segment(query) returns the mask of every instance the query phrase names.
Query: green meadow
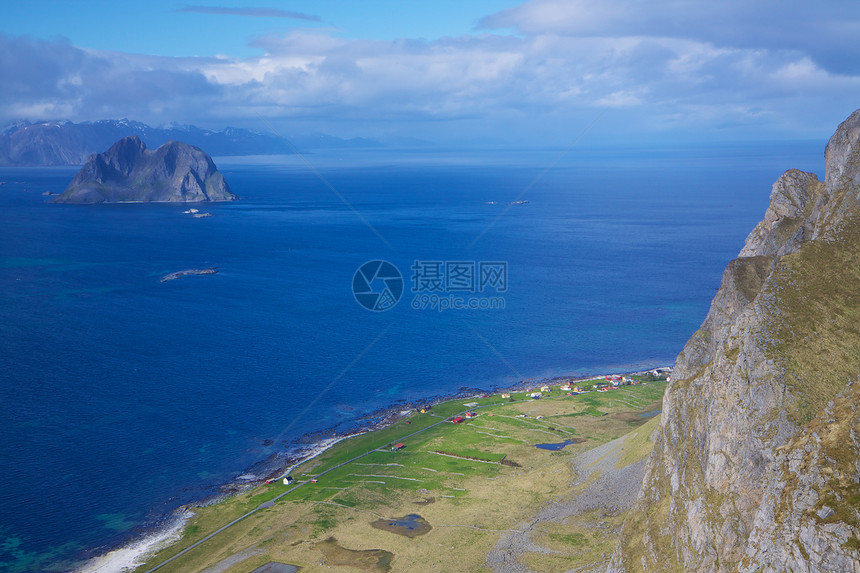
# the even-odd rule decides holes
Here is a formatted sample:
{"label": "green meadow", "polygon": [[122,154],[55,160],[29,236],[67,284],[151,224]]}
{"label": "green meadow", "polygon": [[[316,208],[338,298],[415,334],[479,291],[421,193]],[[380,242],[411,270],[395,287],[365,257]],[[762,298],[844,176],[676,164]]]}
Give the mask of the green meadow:
{"label": "green meadow", "polygon": [[[324,570],[332,564],[356,571],[409,571],[428,563],[432,570],[485,570],[486,555],[502,534],[552,500],[569,492],[573,477],[570,460],[577,454],[631,433],[621,459],[625,464],[635,462],[650,453],[650,428],[655,427],[666,382],[652,381],[604,392],[592,391],[571,395],[556,384],[539,399],[530,399],[527,392],[445,401],[424,413],[414,412],[385,428],[346,439],[294,469],[290,486],[278,481],[235,496],[211,506],[196,508],[179,541],[154,556],[137,571],[149,571],[235,519],[242,519],[157,570],[162,571],[202,571],[211,566],[221,572],[247,573],[270,561],[293,564],[305,571]],[[592,555],[583,551],[584,540],[595,538],[587,531],[556,531],[547,534],[554,550],[570,553],[565,562],[575,563],[578,555]],[[417,513],[432,526],[427,533],[413,538],[371,526],[378,520],[390,520]],[[564,442],[569,444],[556,451],[537,448],[535,444],[556,444]],[[451,419],[471,411],[475,415],[456,424]],[[647,423],[648,432],[630,433]]]}

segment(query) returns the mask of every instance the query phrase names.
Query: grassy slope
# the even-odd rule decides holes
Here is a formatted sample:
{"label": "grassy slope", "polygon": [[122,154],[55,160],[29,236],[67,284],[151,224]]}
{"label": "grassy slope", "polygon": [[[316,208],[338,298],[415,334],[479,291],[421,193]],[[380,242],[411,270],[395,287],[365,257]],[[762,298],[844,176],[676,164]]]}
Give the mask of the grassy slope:
{"label": "grassy slope", "polygon": [[807,245],[798,252],[784,258],[777,272],[776,312],[771,329],[774,341],[769,350],[770,356],[785,369],[785,383],[797,399],[796,411],[789,413],[797,424],[807,423],[860,372],[860,247],[860,219],[852,219],[845,224],[833,241],[820,240]]}
{"label": "grassy slope", "polygon": [[[561,392],[539,401],[511,402],[498,397],[451,401],[436,406],[429,414],[415,414],[383,430],[346,440],[292,472],[300,483],[368,450],[373,453],[319,477],[318,483],[309,483],[280,499],[273,508],[260,511],[164,567],[161,571],[199,571],[252,546],[262,552],[226,570],[244,572],[273,559],[316,570],[333,545],[318,545],[333,536],[342,547],[357,551],[381,548],[395,555],[390,563],[392,571],[408,571],[429,563],[433,570],[482,570],[487,553],[501,534],[557,495],[568,493],[571,478],[569,455],[595,447],[639,427],[634,451],[625,459],[638,460],[650,450],[649,437],[657,419],[640,417],[630,412],[647,412],[661,399],[666,384],[656,383],[602,393],[595,392],[567,397]],[[179,543],[165,550],[138,570],[144,571],[226,523],[288,489],[280,483],[263,486],[210,507],[198,509]],[[377,517],[396,517],[409,513],[421,513],[434,527],[428,534],[413,540],[369,526]],[[604,547],[592,537],[588,543],[559,531],[547,531],[545,537],[553,549],[569,550],[568,562],[593,558],[594,549]],[[389,447],[402,437],[464,410],[463,404],[475,401],[481,405],[479,417],[458,425],[447,422],[405,440],[406,449],[394,452]],[[559,452],[536,449],[534,443],[557,442],[574,437],[586,439]],[[436,450],[496,462],[504,457],[520,467],[441,455]],[[380,553],[367,554],[365,560],[375,562]],[[365,566],[364,570],[379,570],[379,563]],[[515,400],[525,399],[522,393],[512,395]]]}

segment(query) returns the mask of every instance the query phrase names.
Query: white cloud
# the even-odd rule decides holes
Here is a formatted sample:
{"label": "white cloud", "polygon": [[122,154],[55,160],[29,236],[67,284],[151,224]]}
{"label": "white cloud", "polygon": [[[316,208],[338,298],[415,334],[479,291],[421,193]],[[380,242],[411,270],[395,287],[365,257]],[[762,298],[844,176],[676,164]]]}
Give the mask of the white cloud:
{"label": "white cloud", "polygon": [[729,48],[802,51],[822,67],[836,73],[860,73],[860,44],[856,40],[860,32],[860,4],[853,0],[824,0],[816,3],[803,0],[722,0],[718,2],[703,2],[699,0],[532,0],[482,19],[480,29],[496,29],[511,28],[528,36],[551,34],[618,37],[629,36],[669,37],[692,40]]}
{"label": "white cloud", "polygon": [[646,90],[641,90],[642,94],[629,90],[623,90],[614,92],[601,97],[594,103],[600,107],[616,108],[623,107],[632,107],[641,105],[644,101],[642,96]]}
{"label": "white cloud", "polygon": [[264,57],[248,61],[224,59],[203,65],[200,70],[211,82],[224,85],[240,85],[252,82],[264,82],[269,75],[291,70],[295,71],[306,72],[323,62],[324,57],[292,57],[287,56],[278,58]]}
{"label": "white cloud", "polygon": [[822,82],[827,80],[828,74],[823,70],[814,64],[811,59],[805,57],[800,59],[789,62],[775,70],[770,75],[770,79],[781,82],[788,82],[794,84],[812,82]]}
{"label": "white cloud", "polygon": [[[674,129],[697,134],[731,125],[736,134],[778,134],[789,125],[796,135],[828,131],[855,107],[860,76],[834,71],[822,58],[853,25],[848,17],[835,35],[834,45],[820,38],[809,52],[801,42],[785,43],[787,34],[737,20],[758,10],[735,1],[711,6],[704,15],[693,8],[700,4],[681,0],[571,0],[535,0],[483,20],[484,28],[513,27],[520,35],[481,34],[430,41],[380,41],[342,38],[335,29],[293,30],[284,35],[259,38],[252,43],[267,53],[255,58],[165,58],[79,49],[66,43],[0,36],[0,113],[3,119],[61,117],[78,120],[128,116],[153,123],[177,121],[220,127],[227,123],[259,126],[258,114],[286,125],[344,135],[373,135],[389,132],[448,139],[502,135],[521,140],[534,130],[536,141],[555,129],[562,140],[602,109],[622,119],[624,129],[643,134]],[[738,21],[732,34],[714,32],[728,20]],[[777,16],[778,22],[792,22],[800,16]],[[812,27],[833,24],[821,19],[809,21]],[[801,111],[809,117],[805,124],[796,120]]]}

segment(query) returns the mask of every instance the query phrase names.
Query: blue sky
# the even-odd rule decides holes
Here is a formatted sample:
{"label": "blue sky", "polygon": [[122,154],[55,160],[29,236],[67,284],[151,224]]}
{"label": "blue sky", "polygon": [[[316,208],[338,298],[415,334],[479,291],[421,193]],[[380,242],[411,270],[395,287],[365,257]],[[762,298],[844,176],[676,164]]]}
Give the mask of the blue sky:
{"label": "blue sky", "polygon": [[471,33],[480,18],[519,4],[517,0],[364,0],[360,1],[324,0],[281,2],[228,2],[204,3],[151,0],[144,2],[31,0],[1,8],[3,16],[0,31],[8,35],[27,34],[42,38],[66,37],[77,47],[165,56],[204,56],[229,55],[235,57],[260,56],[264,50],[249,43],[255,38],[283,34],[292,28],[328,29],[339,37],[359,39],[394,40],[402,38],[434,40],[446,36],[457,36]]}
{"label": "blue sky", "polygon": [[719,3],[684,0],[436,0],[432,2],[407,0],[240,2],[57,2],[37,0],[0,6],[0,121],[64,118],[76,121],[126,117],[157,125],[175,121],[219,129],[231,124],[265,130],[264,119],[286,133],[324,132],[345,137],[415,137],[447,144],[563,145],[571,141],[597,117],[590,139],[608,144],[825,138],[860,102],[860,2],[836,0],[814,4],[795,0],[725,0]]}

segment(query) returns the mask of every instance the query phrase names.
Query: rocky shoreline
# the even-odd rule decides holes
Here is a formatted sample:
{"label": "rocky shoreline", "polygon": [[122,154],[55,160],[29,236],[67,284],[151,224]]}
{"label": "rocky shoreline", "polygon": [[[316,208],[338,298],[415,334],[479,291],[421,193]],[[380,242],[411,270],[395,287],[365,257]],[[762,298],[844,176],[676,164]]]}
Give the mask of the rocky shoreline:
{"label": "rocky shoreline", "polygon": [[[336,426],[302,435],[285,444],[287,451],[276,452],[250,466],[231,480],[217,487],[215,491],[177,507],[169,514],[148,525],[140,527],[119,545],[96,548],[87,552],[88,561],[75,571],[79,573],[99,573],[120,570],[106,564],[122,561],[122,566],[136,566],[143,562],[145,556],[162,547],[169,541],[177,538],[185,521],[193,514],[194,509],[217,504],[225,499],[279,478],[292,468],[320,455],[341,441],[352,437],[386,428],[414,410],[430,407],[450,400],[467,399],[485,395],[520,391],[545,384],[557,384],[561,382],[578,382],[597,379],[607,375],[602,374],[587,376],[569,376],[539,377],[524,379],[510,386],[494,388],[490,390],[462,387],[457,393],[432,396],[422,400],[400,401],[362,416],[356,420],[355,426],[341,431]],[[623,372],[626,375],[646,374],[650,370]],[[183,271],[179,272],[190,274],[213,274]]]}

